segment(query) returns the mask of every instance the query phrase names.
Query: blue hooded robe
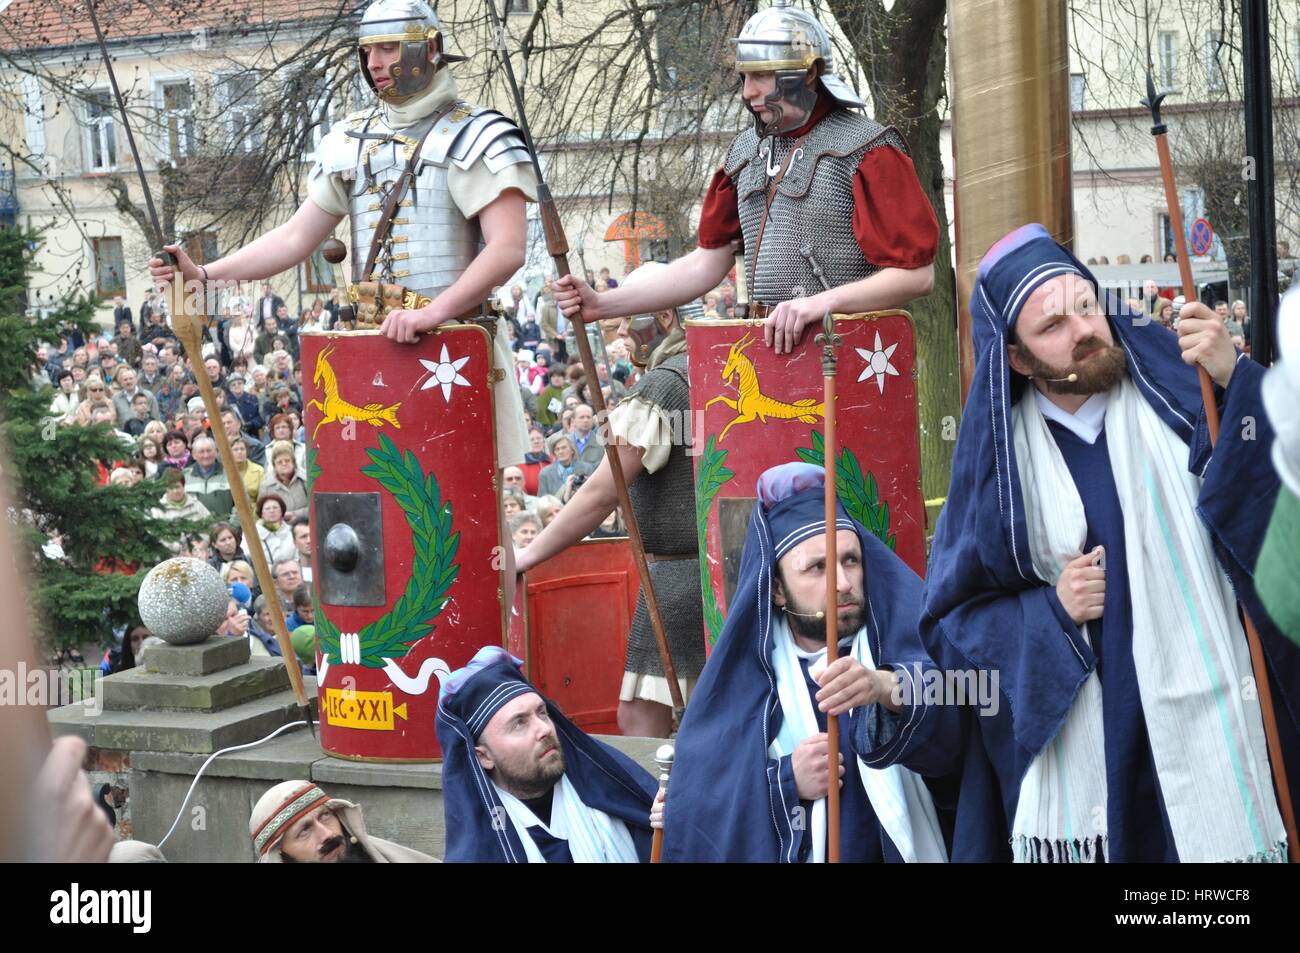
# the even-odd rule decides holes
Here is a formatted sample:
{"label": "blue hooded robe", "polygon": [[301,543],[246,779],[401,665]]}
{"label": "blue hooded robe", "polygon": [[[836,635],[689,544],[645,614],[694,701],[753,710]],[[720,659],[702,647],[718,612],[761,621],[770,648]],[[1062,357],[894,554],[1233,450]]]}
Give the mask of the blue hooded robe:
{"label": "blue hooded robe", "polygon": [[[759,501],[752,510],[736,588],[724,628],[694,690],[679,732],[665,810],[664,860],[676,862],[799,862],[809,854],[808,832],[792,821],[792,807],[799,802],[790,755],[774,760],[768,751],[783,722],[773,661],[772,573],[780,556],[802,540],[826,533],[822,469],[794,462],[765,472],[759,483]],[[858,758],[877,768],[900,764],[929,779],[955,771],[958,759],[960,710],[954,706],[926,705],[921,692],[910,690],[917,674],[934,670],[915,633],[922,585],[914,572],[872,533],[850,518],[841,506],[836,527],[855,531],[862,547],[866,606],[864,621],[876,667],[904,672],[905,707],[899,714],[875,704],[838,716],[845,773],[841,790],[841,858],[844,862],[899,861],[900,855],[882,829],[858,777]],[[787,491],[765,511],[773,476],[784,476]],[[943,825],[942,791],[932,788]],[[821,730],[825,732],[827,714],[816,711]],[[818,688],[804,670],[811,695]]]}
{"label": "blue hooded robe", "polygon": [[[456,672],[441,688],[435,729],[443,751],[442,782],[446,839],[445,862],[527,862],[527,855],[512,824],[500,822],[507,815],[495,788],[479,763],[474,744],[496,711],[520,694],[540,694],[519,672],[522,663],[497,646],[479,650],[469,666]],[[544,699],[565,760],[565,774],[586,806],[625,822],[641,862],[649,860],[652,836],[648,815],[658,787],[653,777],[626,755],[592,738],[570,722],[550,699]],[[533,838],[549,861],[571,859],[563,841],[556,841],[538,827]]]}
{"label": "blue hooded robe", "polygon": [[[1051,425],[1089,517],[1087,548],[1101,541],[1107,552],[1107,587],[1101,637],[1091,647],[1061,605],[1055,589],[1033,571],[1013,435],[1012,406],[1025,392],[1029,380],[1010,369],[1007,354],[1008,333],[1028,297],[1043,283],[1063,274],[1080,275],[1098,289],[1096,277],[1040,225],[1026,225],[996,243],[981,263],[971,302],[976,365],[955,448],[950,493],[937,525],[925,585],[920,634],[926,648],[941,667],[997,670],[1003,701],[995,717],[967,717],[952,860],[1010,860],[1009,834],[1026,770],[1060,730],[1083,682],[1102,660],[1109,860],[1176,860],[1147,740],[1132,657],[1122,521],[1102,438],[1090,449],[1058,424]],[[1203,479],[1197,511],[1213,539],[1214,554],[1259,630],[1267,658],[1291,790],[1300,790],[1300,653],[1269,621],[1255,593],[1252,574],[1279,485],[1268,458],[1273,436],[1260,399],[1263,368],[1241,355],[1226,392],[1215,386],[1222,424],[1217,447],[1211,448],[1196,368],[1183,363],[1177,336],[1145,316],[1108,309],[1107,319],[1116,343],[1126,351],[1129,375],[1155,412],[1189,447],[1189,470]]]}

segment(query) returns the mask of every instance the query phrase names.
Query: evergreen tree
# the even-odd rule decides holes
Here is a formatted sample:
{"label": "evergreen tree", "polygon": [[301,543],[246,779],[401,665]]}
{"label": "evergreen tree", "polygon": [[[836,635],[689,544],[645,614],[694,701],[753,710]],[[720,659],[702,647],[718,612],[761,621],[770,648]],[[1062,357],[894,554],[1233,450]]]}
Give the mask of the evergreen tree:
{"label": "evergreen tree", "polygon": [[[92,319],[95,303],[85,294],[69,294],[45,317],[26,315],[27,287],[40,234],[26,229],[0,228],[0,405],[0,441],[14,500],[10,515],[26,545],[20,557],[29,571],[36,629],[49,650],[95,642],[106,646],[123,627],[140,624],[136,602],[139,584],[149,569],[171,555],[164,542],[183,532],[202,529],[198,524],[161,521],[148,515],[164,493],[158,481],[146,480],[133,487],[103,485],[101,481],[114,462],[128,460],[134,454],[107,425],[60,426],[48,411],[55,392],[42,381],[38,387],[33,380],[40,343],[56,344],[65,321],[77,326],[88,340],[99,331]],[[43,548],[55,535],[61,539],[62,558],[49,558]]]}

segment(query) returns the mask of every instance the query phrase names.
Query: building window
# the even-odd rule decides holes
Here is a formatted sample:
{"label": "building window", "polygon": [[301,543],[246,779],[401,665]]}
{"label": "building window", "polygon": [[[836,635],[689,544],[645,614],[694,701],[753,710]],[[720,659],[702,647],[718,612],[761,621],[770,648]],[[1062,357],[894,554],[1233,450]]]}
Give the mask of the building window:
{"label": "building window", "polygon": [[106,90],[97,90],[87,93],[87,154],[89,171],[104,172],[113,170],[116,166],[116,147],[115,124],[111,91]]}
{"label": "building window", "polygon": [[196,265],[206,265],[216,260],[219,256],[217,237],[215,232],[207,231],[197,232],[184,237],[183,244],[186,253]]}
{"label": "building window", "polygon": [[317,247],[303,266],[304,270],[304,285],[307,292],[312,293],[327,293],[336,286],[336,279],[333,266],[325,259],[321,250]]}
{"label": "building window", "polygon": [[218,79],[221,90],[221,98],[225,108],[228,133],[238,149],[250,153],[261,146],[262,138],[257,126],[257,110],[258,106],[256,86],[257,77],[255,73],[248,71],[224,75]]}
{"label": "building window", "polygon": [[1158,36],[1158,83],[1163,90],[1171,90],[1177,88],[1177,45],[1178,33],[1171,31],[1161,31]]}
{"label": "building window", "polygon": [[195,148],[192,92],[189,80],[162,84],[161,91],[163,145],[167,156],[174,160],[180,160],[193,154]]}
{"label": "building window", "polygon": [[104,237],[92,239],[96,282],[96,292],[99,298],[110,298],[119,294],[125,294],[124,265],[122,242],[120,237]]}
{"label": "building window", "polygon": [[1205,56],[1206,82],[1208,91],[1222,91],[1225,87],[1224,75],[1219,60],[1219,51],[1222,35],[1220,31],[1209,31],[1206,37]]}
{"label": "building window", "polygon": [[1081,73],[1074,73],[1070,75],[1070,91],[1071,109],[1075,112],[1082,112],[1085,108],[1085,75]]}

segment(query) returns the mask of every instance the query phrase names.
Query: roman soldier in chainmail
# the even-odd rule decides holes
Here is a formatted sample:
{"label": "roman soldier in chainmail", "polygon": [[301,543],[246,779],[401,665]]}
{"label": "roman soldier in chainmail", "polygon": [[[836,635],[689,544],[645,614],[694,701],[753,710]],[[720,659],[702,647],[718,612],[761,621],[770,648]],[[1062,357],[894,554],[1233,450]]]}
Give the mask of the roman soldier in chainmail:
{"label": "roman soldier in chainmail", "polygon": [[[360,21],[357,52],[361,75],[375,95],[374,103],[336,123],[316,148],[316,163],[308,177],[308,197],[289,221],[228,256],[197,267],[177,246],[165,246],[176,257],[185,280],[213,283],[264,279],[304,263],[346,215],[351,217],[351,297],[358,327],[378,327],[392,340],[409,343],[442,323],[481,315],[492,288],[505,282],[525,261],[526,201],[536,200],[536,183],[525,142],[514,122],[498,112],[460,100],[448,64],[461,58],[445,52],[445,35],[436,15],[425,0],[374,0]],[[503,326],[497,330],[494,361],[499,370],[494,387],[499,468],[522,462],[526,449],[521,398],[513,379],[513,360]],[[154,258],[150,265],[156,283],[171,280],[171,268]]]}
{"label": "roman soldier in chainmail", "polygon": [[[703,317],[702,305],[693,302],[654,314],[622,319],[619,331],[646,367],[634,387],[612,412],[607,421],[607,438],[617,443],[683,698],[687,701],[705,661],[700,570],[698,556],[693,465],[689,436],[690,404],[684,320]],[[666,738],[672,729],[671,697],[642,593],[638,601],[629,636],[618,718],[623,734]],[[517,569],[523,573],[582,539],[598,527],[619,502],[608,460],[604,458],[597,469],[540,535],[515,555]],[[650,261],[628,275],[621,288],[635,290],[660,286],[670,266]]]}
{"label": "roman soldier in chainmail", "polygon": [[736,67],[743,77],[743,97],[755,123],[734,140],[704,199],[696,249],[672,263],[654,287],[622,287],[597,295],[574,276],[557,281],[557,302],[567,316],[581,308],[587,320],[654,311],[699,297],[717,286],[732,267],[735,247],[743,246],[753,316],[765,319],[765,341],[782,353],[792,350],[807,325],[821,322],[825,312],[854,313],[897,307],[931,290],[938,229],[936,216],[918,181],[901,134],[855,111],[865,105],[834,72],[829,35],[811,14],[780,2],[752,16],[736,39]]}

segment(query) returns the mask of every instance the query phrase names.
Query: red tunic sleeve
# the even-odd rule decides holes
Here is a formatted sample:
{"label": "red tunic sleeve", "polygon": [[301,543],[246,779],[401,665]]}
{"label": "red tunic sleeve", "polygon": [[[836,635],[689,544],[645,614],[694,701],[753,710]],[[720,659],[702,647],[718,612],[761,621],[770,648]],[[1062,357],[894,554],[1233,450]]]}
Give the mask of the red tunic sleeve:
{"label": "red tunic sleeve", "polygon": [[698,245],[703,248],[721,248],[732,242],[742,240],[742,231],[738,214],[737,196],[733,182],[723,169],[719,168],[714,175],[703,203],[698,230]]}
{"label": "red tunic sleeve", "polygon": [[881,267],[911,269],[923,267],[933,262],[938,242],[938,223],[932,207],[920,184],[910,158],[894,146],[881,146],[866,153],[855,172],[854,188],[853,232],[866,259]]}

